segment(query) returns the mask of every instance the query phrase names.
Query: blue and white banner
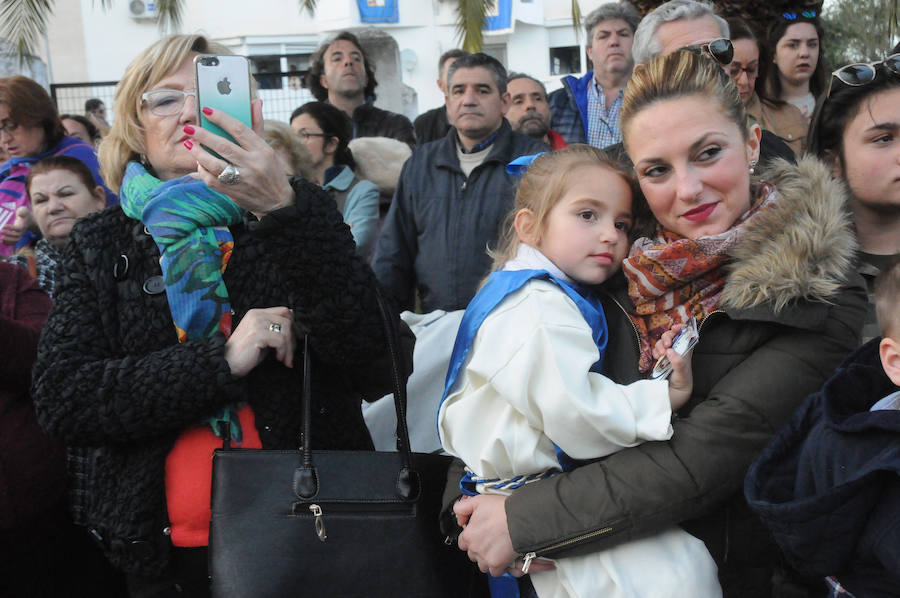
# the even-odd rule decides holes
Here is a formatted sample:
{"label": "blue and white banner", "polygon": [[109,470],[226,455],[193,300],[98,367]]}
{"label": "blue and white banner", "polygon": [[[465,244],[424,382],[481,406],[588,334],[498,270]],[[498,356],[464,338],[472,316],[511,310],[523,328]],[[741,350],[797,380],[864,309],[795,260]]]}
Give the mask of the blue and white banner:
{"label": "blue and white banner", "polygon": [[485,30],[492,31],[510,29],[512,25],[511,12],[511,8],[512,0],[496,0],[494,9],[488,12],[486,21]]}
{"label": "blue and white banner", "polygon": [[361,22],[366,23],[397,23],[399,20],[398,5],[398,0],[358,0],[358,4]]}

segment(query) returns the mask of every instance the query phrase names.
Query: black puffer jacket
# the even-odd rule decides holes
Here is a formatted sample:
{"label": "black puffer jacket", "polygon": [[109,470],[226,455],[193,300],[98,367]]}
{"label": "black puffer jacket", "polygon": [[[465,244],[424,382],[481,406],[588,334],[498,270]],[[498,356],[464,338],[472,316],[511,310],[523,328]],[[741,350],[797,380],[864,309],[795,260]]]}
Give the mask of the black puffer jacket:
{"label": "black puffer jacket", "polygon": [[[180,433],[229,403],[246,400],[253,409],[263,448],[296,449],[301,420],[299,401],[302,368],[287,369],[271,356],[242,379],[233,378],[224,356],[224,335],[178,344],[165,292],[153,293],[147,281],[161,274],[157,247],[140,222],[130,219],[117,207],[86,218],[75,226],[61,266],[66,275],[57,282],[55,302],[40,342],[33,389],[39,419],[48,432],[76,448],[71,463],[74,519],[100,538],[112,563],[129,572],[156,575],[166,564],[168,547],[164,476],[165,459]],[[295,205],[231,228],[236,246],[224,274],[233,312],[234,329],[249,309],[286,305],[293,308],[296,328],[309,331],[314,382],[312,445],[318,448],[369,449],[373,448],[361,415],[360,398],[377,398],[390,389],[389,362],[371,269],[355,255],[354,241],[329,195],[313,184],[294,178]]]}

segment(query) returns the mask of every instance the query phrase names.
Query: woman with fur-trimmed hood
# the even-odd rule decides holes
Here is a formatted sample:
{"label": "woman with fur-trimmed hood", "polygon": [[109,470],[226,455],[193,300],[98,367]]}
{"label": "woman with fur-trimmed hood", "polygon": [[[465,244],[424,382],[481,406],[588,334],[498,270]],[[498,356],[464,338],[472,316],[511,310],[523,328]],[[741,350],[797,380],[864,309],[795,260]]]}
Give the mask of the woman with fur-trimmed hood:
{"label": "woman with fur-trimmed hood", "polygon": [[[807,395],[820,387],[844,356],[857,345],[867,298],[852,268],[856,245],[841,189],[820,163],[808,159],[793,167],[781,161],[757,178],[753,173],[759,152],[760,128],[749,124],[738,90],[717,63],[689,52],[674,52],[637,70],[627,88],[621,118],[625,143],[652,218],[646,235],[638,238],[623,266],[624,277],[606,288],[605,311],[610,333],[603,373],[621,384],[645,377],[653,367],[650,348],[670,326],[697,317],[700,338],[692,357],[694,382],[692,397],[673,420],[674,436],[668,441],[647,443],[521,488],[510,497],[480,496],[453,505],[458,522],[466,525],[458,544],[494,575],[515,566],[542,567],[541,557],[554,558],[601,550],[676,524],[703,540],[717,563],[725,596],[769,596],[778,551],[757,519],[749,512],[740,490],[747,468]],[[578,214],[588,225],[594,218],[588,205]]]}

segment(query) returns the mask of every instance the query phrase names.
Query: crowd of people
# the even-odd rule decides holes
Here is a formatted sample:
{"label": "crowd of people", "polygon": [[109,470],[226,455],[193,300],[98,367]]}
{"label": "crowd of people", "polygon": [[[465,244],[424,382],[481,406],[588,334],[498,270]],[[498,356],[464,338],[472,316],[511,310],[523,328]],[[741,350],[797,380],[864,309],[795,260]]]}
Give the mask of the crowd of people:
{"label": "crowd of people", "polygon": [[[377,402],[393,385],[379,294],[394,308],[387,325],[398,327],[409,372],[411,433],[456,458],[447,478],[440,528],[486,576],[485,591],[496,597],[900,597],[900,45],[872,64],[824,65],[825,33],[815,10],[800,7],[765,25],[720,15],[706,0],[670,0],[643,16],[627,1],[603,3],[583,19],[591,71],[563,78],[555,92],[529,73],[511,73],[489,54],[447,50],[435,66],[446,103],[414,119],[376,107],[375,67],[359,38],[347,30],[323,42],[312,56],[306,84],[317,99],[296,108],[287,123],[263,120],[260,100],[251,103],[252,126],[196,102],[193,58],[231,51],[202,35],[173,35],[153,43],[129,64],[119,83],[108,121],[104,102],[89,99],[84,115],[59,114],[47,91],[25,76],[0,79],[0,235],[0,338],[5,340],[0,405],[0,596],[208,596],[211,453],[219,447],[294,449],[304,416],[297,399],[305,337],[313,371],[312,444],[318,449],[369,450],[382,445],[363,403]],[[200,111],[232,139],[200,127]]]}

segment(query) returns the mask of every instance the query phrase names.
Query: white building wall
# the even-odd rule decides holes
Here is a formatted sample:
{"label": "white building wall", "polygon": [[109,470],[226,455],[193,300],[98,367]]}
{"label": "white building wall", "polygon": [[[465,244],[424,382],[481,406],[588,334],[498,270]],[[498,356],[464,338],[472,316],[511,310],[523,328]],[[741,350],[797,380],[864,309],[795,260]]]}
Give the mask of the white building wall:
{"label": "white building wall", "polygon": [[[235,0],[188,0],[185,5],[181,32],[201,32],[243,53],[280,53],[285,45],[311,47],[334,32],[374,26],[360,22],[356,0],[324,0],[319,2],[315,17],[299,12],[297,0],[256,0],[251,3]],[[138,20],[131,17],[127,0],[116,0],[107,12],[94,0],[60,0],[56,11],[49,21],[50,61],[54,83],[118,80],[129,62],[142,50],[160,37],[159,29],[153,20]],[[452,0],[399,0],[400,23],[373,25],[395,38],[401,53],[402,82],[417,92],[418,113],[443,103],[443,99],[436,85],[438,59],[444,51],[458,46],[460,42],[456,35],[456,2]],[[485,32],[485,45],[505,44],[508,69],[527,73],[546,82],[551,90],[558,87],[558,76],[550,76],[549,47],[584,45],[584,34],[578,41],[572,25],[569,0],[544,0],[544,25],[533,25],[515,22],[512,30],[498,33]],[[605,0],[580,0],[583,15]],[[80,27],[73,26],[80,18]]]}

